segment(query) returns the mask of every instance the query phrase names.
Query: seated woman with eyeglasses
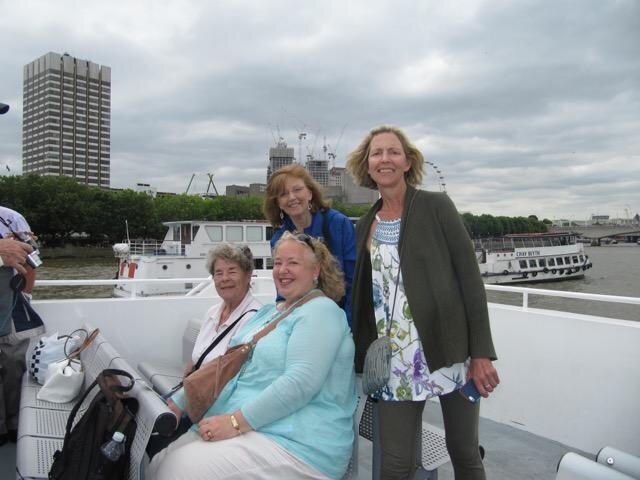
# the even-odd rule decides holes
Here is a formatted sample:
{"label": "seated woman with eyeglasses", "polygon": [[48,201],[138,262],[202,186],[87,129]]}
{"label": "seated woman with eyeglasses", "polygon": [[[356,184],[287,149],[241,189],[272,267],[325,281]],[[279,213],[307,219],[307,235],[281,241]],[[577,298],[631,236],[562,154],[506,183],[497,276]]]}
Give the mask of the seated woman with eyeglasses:
{"label": "seated woman with eyeglasses", "polygon": [[[192,354],[192,360],[185,366],[184,377],[217,357],[225,353],[232,337],[263,305],[251,294],[250,286],[253,269],[253,254],[248,246],[223,243],[209,250],[207,260],[207,269],[212,276],[213,283],[216,291],[222,301],[214,305],[206,312],[204,320],[197,336]],[[183,416],[181,411],[171,399],[171,392],[167,397],[167,404],[176,415],[179,421],[177,429],[171,437],[153,436],[147,448],[147,452],[151,457],[189,429],[192,424],[187,416]]]}
{"label": "seated woman with eyeglasses", "polygon": [[[275,329],[258,341],[252,354],[237,375],[229,382],[198,424],[153,458],[147,473],[150,478],[177,480],[197,478],[218,479],[234,478],[251,479],[339,479],[344,475],[351,455],[354,438],[353,417],[356,406],[355,378],[353,366],[354,346],[344,313],[334,302],[345,294],[342,274],[325,245],[305,234],[296,235],[286,232],[275,246],[273,277],[278,293],[285,300],[277,304],[264,306],[237,333],[230,342],[231,346],[251,341],[254,335],[271,322],[281,318]],[[171,398],[181,410],[185,409],[184,391],[180,390]]]}

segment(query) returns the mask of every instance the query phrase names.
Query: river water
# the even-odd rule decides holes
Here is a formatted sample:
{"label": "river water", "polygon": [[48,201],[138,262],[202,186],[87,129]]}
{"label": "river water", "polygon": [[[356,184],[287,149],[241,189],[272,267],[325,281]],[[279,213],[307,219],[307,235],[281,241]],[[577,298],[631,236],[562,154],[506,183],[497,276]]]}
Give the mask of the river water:
{"label": "river water", "polygon": [[[585,247],[585,251],[593,261],[594,267],[587,271],[584,278],[554,282],[534,283],[523,283],[516,286],[546,289],[636,297],[640,297],[640,247],[633,245],[618,245],[614,246]],[[112,258],[85,258],[81,259],[46,259],[38,271],[38,279],[107,279],[114,278],[116,271],[116,260]],[[559,310],[640,321],[640,306],[529,295],[529,307]],[[70,287],[36,287],[34,297],[38,299],[55,298],[71,298],[110,297],[113,288],[108,286],[104,287]],[[498,292],[488,292],[489,300],[494,302],[521,305],[522,294]]]}

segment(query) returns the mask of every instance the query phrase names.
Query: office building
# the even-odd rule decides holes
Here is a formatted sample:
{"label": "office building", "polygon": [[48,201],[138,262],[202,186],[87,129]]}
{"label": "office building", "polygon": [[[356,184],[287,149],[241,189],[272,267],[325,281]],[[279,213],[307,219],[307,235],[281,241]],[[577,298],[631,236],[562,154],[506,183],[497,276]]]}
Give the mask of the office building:
{"label": "office building", "polygon": [[74,177],[79,182],[92,186],[108,188],[110,184],[110,141],[111,69],[86,60],[77,59],[67,54],[62,55],[50,52],[24,66],[23,99],[23,173]]}
{"label": "office building", "polygon": [[267,183],[272,173],[284,166],[292,164],[294,161],[294,150],[292,147],[288,147],[286,142],[280,138],[276,146],[269,148],[269,162],[267,170]]}
{"label": "office building", "polygon": [[309,155],[306,164],[306,168],[314,179],[320,186],[325,187],[329,186],[329,177],[328,160],[322,159],[316,159]]}
{"label": "office building", "polygon": [[230,197],[250,197],[250,190],[248,186],[237,185],[233,185],[227,185],[225,189],[225,196]]}

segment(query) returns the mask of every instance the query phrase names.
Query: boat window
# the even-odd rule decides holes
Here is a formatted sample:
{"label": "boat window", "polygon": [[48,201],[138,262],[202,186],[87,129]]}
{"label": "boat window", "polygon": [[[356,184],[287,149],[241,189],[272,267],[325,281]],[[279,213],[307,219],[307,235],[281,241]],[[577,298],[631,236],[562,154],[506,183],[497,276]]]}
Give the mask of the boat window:
{"label": "boat window", "polygon": [[537,263],[535,259],[531,259],[530,261],[529,259],[529,265],[531,268],[535,268],[537,267]]}
{"label": "boat window", "polygon": [[552,246],[552,242],[551,238],[546,237],[544,238],[543,239],[543,246]]}
{"label": "boat window", "polygon": [[542,267],[546,267],[546,259],[542,258],[538,260],[539,266]]}
{"label": "boat window", "polygon": [[246,226],[246,242],[258,242],[263,240],[262,236],[263,230],[263,226]]}
{"label": "boat window", "polygon": [[583,255],[579,255],[579,257],[580,263],[584,262],[584,257]]}
{"label": "boat window", "polygon": [[243,242],[243,230],[242,226],[226,226],[226,241],[231,242]]}
{"label": "boat window", "polygon": [[205,230],[211,242],[221,242],[223,239],[222,230],[222,226],[205,226]]}
{"label": "boat window", "polygon": [[192,237],[191,236],[191,224],[183,224],[182,223],[180,232],[181,236],[180,238],[183,245],[187,245],[191,244]]}
{"label": "boat window", "polygon": [[563,261],[562,257],[557,257],[556,260],[558,266],[563,265]]}
{"label": "boat window", "polygon": [[273,269],[273,259],[271,257],[267,257],[269,258],[266,258],[266,268],[269,269]]}
{"label": "boat window", "polygon": [[564,259],[566,265],[570,265],[571,264],[571,260],[569,256],[565,256]]}
{"label": "boat window", "polygon": [[264,262],[262,258],[254,258],[254,268],[257,269],[261,269],[265,268],[263,266]]}
{"label": "boat window", "polygon": [[553,258],[549,258],[548,261],[548,265],[552,267],[555,266],[555,259]]}
{"label": "boat window", "polygon": [[178,225],[174,225],[171,229],[171,238],[169,238],[169,240],[178,241],[180,240],[180,226]]}
{"label": "boat window", "polygon": [[200,225],[194,225],[192,228],[192,238],[193,240],[196,236],[198,231],[199,231]]}
{"label": "boat window", "polygon": [[270,241],[273,235],[273,227],[271,226],[267,226],[266,229],[266,240],[269,241]]}
{"label": "boat window", "polygon": [[552,240],[553,247],[554,246],[560,246],[560,241],[558,237],[554,237]]}
{"label": "boat window", "polygon": [[526,260],[520,260],[519,262],[520,268],[525,269],[527,268],[527,264]]}

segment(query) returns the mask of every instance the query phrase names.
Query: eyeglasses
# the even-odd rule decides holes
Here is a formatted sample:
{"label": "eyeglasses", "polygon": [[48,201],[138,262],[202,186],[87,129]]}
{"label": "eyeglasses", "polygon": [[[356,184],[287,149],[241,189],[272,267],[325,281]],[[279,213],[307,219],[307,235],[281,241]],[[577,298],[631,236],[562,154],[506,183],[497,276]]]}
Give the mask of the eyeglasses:
{"label": "eyeglasses", "polygon": [[293,235],[295,239],[309,246],[309,247],[315,254],[315,249],[312,241],[312,237],[307,234],[303,233],[299,234],[297,234]]}

